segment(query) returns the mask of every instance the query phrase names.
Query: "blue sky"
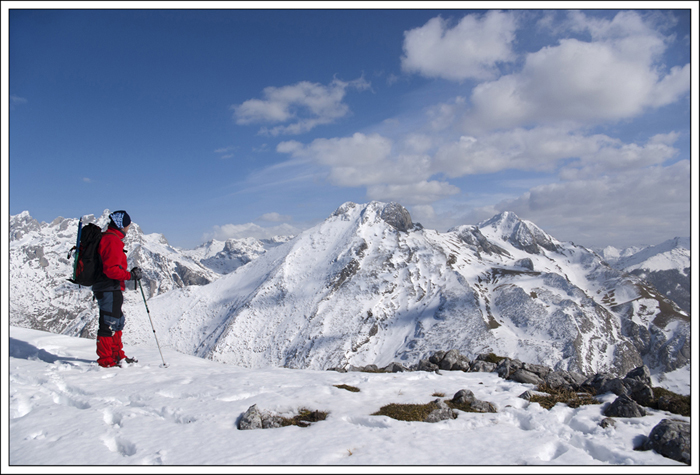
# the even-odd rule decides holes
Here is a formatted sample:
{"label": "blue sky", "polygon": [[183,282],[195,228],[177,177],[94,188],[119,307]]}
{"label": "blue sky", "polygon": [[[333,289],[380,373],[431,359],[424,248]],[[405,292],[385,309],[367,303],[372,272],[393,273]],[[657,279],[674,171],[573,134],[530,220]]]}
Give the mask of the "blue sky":
{"label": "blue sky", "polygon": [[8,9],[3,3],[3,15],[10,20],[6,43],[8,132],[9,215],[27,211],[40,222],[125,208],[146,233],[160,232],[174,245],[191,249],[205,240],[299,232],[324,219],[344,202],[398,201],[425,227],[442,230],[461,224],[474,224],[506,209],[534,222],[556,238],[591,247],[651,244],[690,234],[691,158],[691,10],[386,10],[62,10]]}

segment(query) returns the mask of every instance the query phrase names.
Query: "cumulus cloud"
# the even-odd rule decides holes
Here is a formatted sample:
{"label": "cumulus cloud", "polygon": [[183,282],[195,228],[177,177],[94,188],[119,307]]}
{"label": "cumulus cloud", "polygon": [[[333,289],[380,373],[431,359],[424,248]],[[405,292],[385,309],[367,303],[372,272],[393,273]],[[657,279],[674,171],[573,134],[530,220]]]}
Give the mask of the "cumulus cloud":
{"label": "cumulus cloud", "polygon": [[532,221],[560,240],[581,243],[591,247],[603,247],[608,245],[627,246],[632,243],[641,244],[659,243],[674,236],[688,236],[690,232],[690,161],[684,160],[669,166],[657,166],[635,169],[594,179],[580,179],[535,187],[517,198],[500,202],[487,212],[511,210],[521,217]]}
{"label": "cumulus cloud", "polygon": [[263,99],[251,99],[240,104],[232,106],[237,124],[244,125],[260,123],[265,124],[283,124],[271,128],[263,127],[261,133],[276,136],[282,134],[294,135],[307,132],[319,125],[328,124],[347,115],[349,111],[348,105],[343,102],[347,89],[351,88],[360,91],[367,90],[371,86],[363,77],[353,81],[346,82],[336,79],[326,86],[316,83],[305,81],[292,85],[280,87],[268,87],[263,90]]}
{"label": "cumulus cloud", "polygon": [[401,59],[402,70],[411,73],[419,73],[428,77],[438,77],[458,81],[469,79],[486,79],[494,77],[498,73],[497,63],[511,61],[516,58],[512,50],[512,44],[515,38],[516,22],[513,13],[494,11],[490,11],[484,14],[472,14],[464,16],[456,25],[452,26],[441,17],[433,18],[421,27],[405,32],[403,45],[404,55]]}
{"label": "cumulus cloud", "polygon": [[519,71],[479,85],[474,88],[470,98],[474,111],[469,124],[473,126],[498,128],[568,121],[585,124],[613,121],[635,117],[649,109],[673,103],[690,90],[690,66],[674,67],[665,75],[658,62],[666,47],[666,39],[649,25],[635,12],[621,12],[611,20],[590,18],[581,13],[574,14],[572,24],[591,35],[591,42],[570,38],[560,40],[558,45],[545,47],[536,52],[526,55],[523,68]]}
{"label": "cumulus cloud", "polygon": [[207,234],[203,238],[205,241],[213,239],[224,241],[228,239],[243,239],[247,238],[266,239],[272,238],[276,236],[298,235],[302,230],[296,227],[286,223],[277,226],[263,227],[254,223],[247,223],[245,224],[227,224],[220,226],[214,226],[212,232]]}
{"label": "cumulus cloud", "polygon": [[[517,128],[511,130],[486,134],[478,138],[471,136],[462,136],[458,141],[445,144],[435,154],[432,172],[439,172],[453,178],[472,174],[493,173],[508,169],[531,171],[554,171],[560,167],[573,179],[573,173],[590,175],[628,168],[638,168],[662,163],[675,155],[678,151],[672,145],[679,136],[675,133],[652,137],[646,145],[628,144],[603,134],[589,135],[563,127],[542,127],[529,129]],[[569,163],[563,166],[561,161],[569,159]]]}

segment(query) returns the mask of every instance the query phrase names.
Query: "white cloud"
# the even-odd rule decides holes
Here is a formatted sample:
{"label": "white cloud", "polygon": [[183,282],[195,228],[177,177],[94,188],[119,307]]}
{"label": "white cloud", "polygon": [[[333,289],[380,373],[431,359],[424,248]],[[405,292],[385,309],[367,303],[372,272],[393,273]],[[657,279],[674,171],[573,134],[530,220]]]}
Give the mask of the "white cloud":
{"label": "white cloud", "polygon": [[515,37],[516,22],[513,13],[490,11],[484,14],[472,14],[464,16],[457,24],[451,27],[446,20],[440,17],[433,18],[423,26],[404,33],[402,68],[405,72],[421,74],[428,77],[438,77],[458,81],[469,79],[486,79],[494,77],[498,72],[496,63],[514,60],[515,56],[511,47]]}
{"label": "white cloud", "polygon": [[262,215],[259,219],[262,221],[275,222],[280,222],[291,221],[292,217],[288,215],[282,215],[276,212],[271,212]]}
{"label": "white cloud", "polygon": [[612,245],[627,246],[633,244],[656,244],[675,236],[688,236],[690,232],[690,162],[685,160],[666,167],[658,166],[634,169],[600,178],[575,180],[535,187],[516,199],[500,202],[494,208],[498,211],[511,210],[521,217],[532,221],[558,239],[565,241],[571,241],[591,247]]}
{"label": "white cloud", "polygon": [[421,181],[416,183],[402,184],[382,184],[369,186],[367,193],[369,198],[373,200],[384,201],[396,201],[406,205],[428,205],[448,196],[454,195],[460,192],[459,188],[446,182],[432,181]]}
{"label": "white cloud", "polygon": [[265,127],[261,129],[261,133],[272,135],[288,134],[292,135],[307,132],[317,126],[331,123],[349,113],[349,106],[343,102],[347,88],[352,88],[360,91],[368,89],[370,85],[363,77],[353,81],[347,82],[335,79],[327,86],[316,83],[305,81],[292,85],[280,87],[268,87],[263,90],[263,99],[251,99],[240,104],[232,106],[237,125],[245,125],[259,123],[268,124],[289,123],[285,125],[279,125],[269,129]]}
{"label": "white cloud", "polygon": [[665,38],[646,24],[636,12],[621,12],[612,20],[590,18],[581,13],[573,16],[578,29],[589,31],[593,40],[589,42],[572,39],[561,39],[558,45],[545,47],[536,52],[527,54],[522,70],[490,82],[485,82],[475,87],[470,98],[475,110],[469,125],[476,127],[490,126],[499,128],[566,121],[581,123],[596,123],[636,117],[650,108],[670,104],[689,91],[690,80],[689,65],[672,68],[668,74],[664,75],[658,62],[666,47]]}
{"label": "white cloud", "polygon": [[233,224],[227,224],[220,226],[214,226],[212,233],[206,234],[203,238],[205,241],[213,239],[224,241],[228,239],[243,239],[252,237],[258,239],[268,239],[276,236],[291,235],[295,235],[301,232],[302,230],[286,223],[277,226],[267,227],[263,227],[253,223],[248,223],[239,225]]}
{"label": "white cloud", "polygon": [[[619,140],[602,134],[588,135],[562,127],[537,127],[530,129],[518,128],[502,132],[496,132],[478,137],[462,136],[459,141],[443,145],[435,154],[432,171],[452,178],[472,174],[493,173],[508,169],[532,171],[554,171],[561,166],[566,177],[571,180],[575,176],[591,176],[597,173],[604,173],[627,168],[641,168],[660,163],[674,157],[677,151],[672,145],[679,136],[675,133],[653,136],[646,145],[626,144]],[[562,160],[571,159],[570,163],[562,166]]]}

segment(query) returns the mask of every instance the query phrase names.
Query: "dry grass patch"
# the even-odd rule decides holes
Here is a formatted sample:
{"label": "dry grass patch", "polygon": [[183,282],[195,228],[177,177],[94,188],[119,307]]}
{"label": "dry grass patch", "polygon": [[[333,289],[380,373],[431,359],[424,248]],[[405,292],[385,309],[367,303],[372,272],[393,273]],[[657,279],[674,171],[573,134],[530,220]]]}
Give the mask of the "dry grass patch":
{"label": "dry grass patch", "polygon": [[308,427],[311,423],[325,420],[328,414],[327,412],[317,411],[319,410],[313,411],[302,407],[297,415],[291,418],[280,417],[282,427],[294,425],[301,427]]}
{"label": "dry grass patch", "polygon": [[546,409],[550,409],[558,403],[562,403],[572,408],[576,408],[583,405],[602,404],[591,393],[586,391],[578,392],[561,388],[557,389],[552,388],[545,384],[540,384],[537,389],[539,392],[543,392],[549,394],[546,396],[538,395],[534,395],[530,398],[530,402],[536,402]]}
{"label": "dry grass patch", "polygon": [[344,384],[337,384],[339,385],[334,385],[334,387],[347,390],[347,391],[354,392],[360,392],[360,389],[356,387]]}
{"label": "dry grass patch", "polygon": [[439,408],[435,402],[431,402],[427,404],[398,404],[394,403],[383,406],[380,410],[371,415],[381,415],[390,417],[397,420],[406,421],[424,421],[431,412]]}

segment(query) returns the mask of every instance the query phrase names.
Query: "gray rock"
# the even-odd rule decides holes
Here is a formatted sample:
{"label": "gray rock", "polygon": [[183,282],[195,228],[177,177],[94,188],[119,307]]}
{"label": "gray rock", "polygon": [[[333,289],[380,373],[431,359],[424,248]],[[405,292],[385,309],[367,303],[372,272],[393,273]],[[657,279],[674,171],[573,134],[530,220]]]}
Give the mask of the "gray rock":
{"label": "gray rock", "polygon": [[646,415],[646,410],[628,396],[626,395],[621,395],[604,410],[604,415],[610,417],[624,417],[628,418],[637,417],[642,417]]}
{"label": "gray rock", "polygon": [[545,377],[545,382],[550,388],[555,389],[561,389],[571,390],[577,387],[572,383],[571,378],[565,371],[552,371]]}
{"label": "gray rock", "polygon": [[508,379],[518,382],[526,384],[530,384],[539,385],[545,381],[535,374],[531,372],[521,368],[511,375]]}
{"label": "gray rock", "polygon": [[418,371],[423,371],[434,372],[438,370],[439,370],[439,366],[435,364],[428,360],[423,359],[419,361],[417,368]]}
{"label": "gray rock", "polygon": [[690,429],[690,423],[684,421],[672,419],[664,419],[656,426],[652,430],[643,447],[645,450],[653,450],[665,457],[684,463],[690,464],[691,460]]}
{"label": "gray rock", "polygon": [[247,410],[242,416],[238,426],[238,430],[246,430],[261,429],[263,428],[262,419],[262,415],[255,404],[250,406]]}
{"label": "gray rock", "polygon": [[529,401],[531,400],[532,396],[534,396],[534,394],[532,391],[528,390],[524,392],[519,396],[518,397],[526,400]]}
{"label": "gray rock", "polygon": [[395,202],[391,202],[385,206],[381,213],[381,218],[389,224],[399,231],[408,232],[413,226],[412,220],[409,212],[401,205]]}
{"label": "gray rock", "polygon": [[526,363],[523,363],[522,369],[527,371],[536,375],[543,380],[548,376],[548,374],[552,372],[552,369],[546,366]]}
{"label": "gray rock", "polygon": [[399,363],[393,362],[381,370],[394,373],[398,372],[402,372],[409,371],[409,370]]}
{"label": "gray rock", "polygon": [[627,390],[627,394],[634,400],[641,405],[648,406],[654,401],[654,393],[651,386],[641,381],[641,380],[625,378],[623,382]]}
{"label": "gray rock", "polygon": [[621,378],[615,378],[613,379],[605,380],[605,382],[599,387],[597,391],[597,396],[608,392],[612,392],[618,396],[629,393],[627,389]]}
{"label": "gray rock", "polygon": [[603,428],[612,427],[614,428],[616,423],[615,424],[615,420],[609,417],[607,417],[600,421],[599,426]]}
{"label": "gray rock", "polygon": [[646,365],[644,365],[634,369],[625,375],[625,379],[632,379],[640,381],[648,386],[652,386],[651,376],[649,369]]}
{"label": "gray rock", "polygon": [[520,360],[508,358],[503,358],[505,359],[501,360],[497,367],[497,371],[499,376],[504,379],[507,379],[514,373],[519,369],[522,368],[523,364]]}
{"label": "gray rock", "polygon": [[477,401],[472,391],[467,389],[462,389],[457,392],[453,397],[452,401],[456,403],[463,404],[471,404]]}
{"label": "gray rock", "polygon": [[429,357],[429,362],[436,365],[440,365],[439,364],[445,356],[446,352],[442,351],[437,351]]}
{"label": "gray rock", "polygon": [[606,385],[609,381],[616,379],[616,377],[609,373],[598,373],[592,376],[591,376],[585,380],[581,386],[591,388],[596,395],[602,394],[607,391],[600,392],[601,388]]}
{"label": "gray rock", "polygon": [[497,411],[496,407],[491,403],[487,401],[477,400],[471,404],[471,409],[476,412],[487,413],[496,413]]}
{"label": "gray rock", "polygon": [[439,368],[445,370],[454,370],[469,371],[470,363],[467,357],[459,353],[459,350],[453,349],[447,352],[438,364]]}
{"label": "gray rock", "polygon": [[496,370],[497,366],[495,363],[493,363],[481,360],[476,360],[471,364],[470,368],[470,372],[492,372]]}
{"label": "gray rock", "polygon": [[434,402],[438,405],[438,408],[434,410],[428,415],[424,421],[432,423],[441,421],[446,420],[455,419],[457,416],[455,412],[443,401],[437,398]]}

